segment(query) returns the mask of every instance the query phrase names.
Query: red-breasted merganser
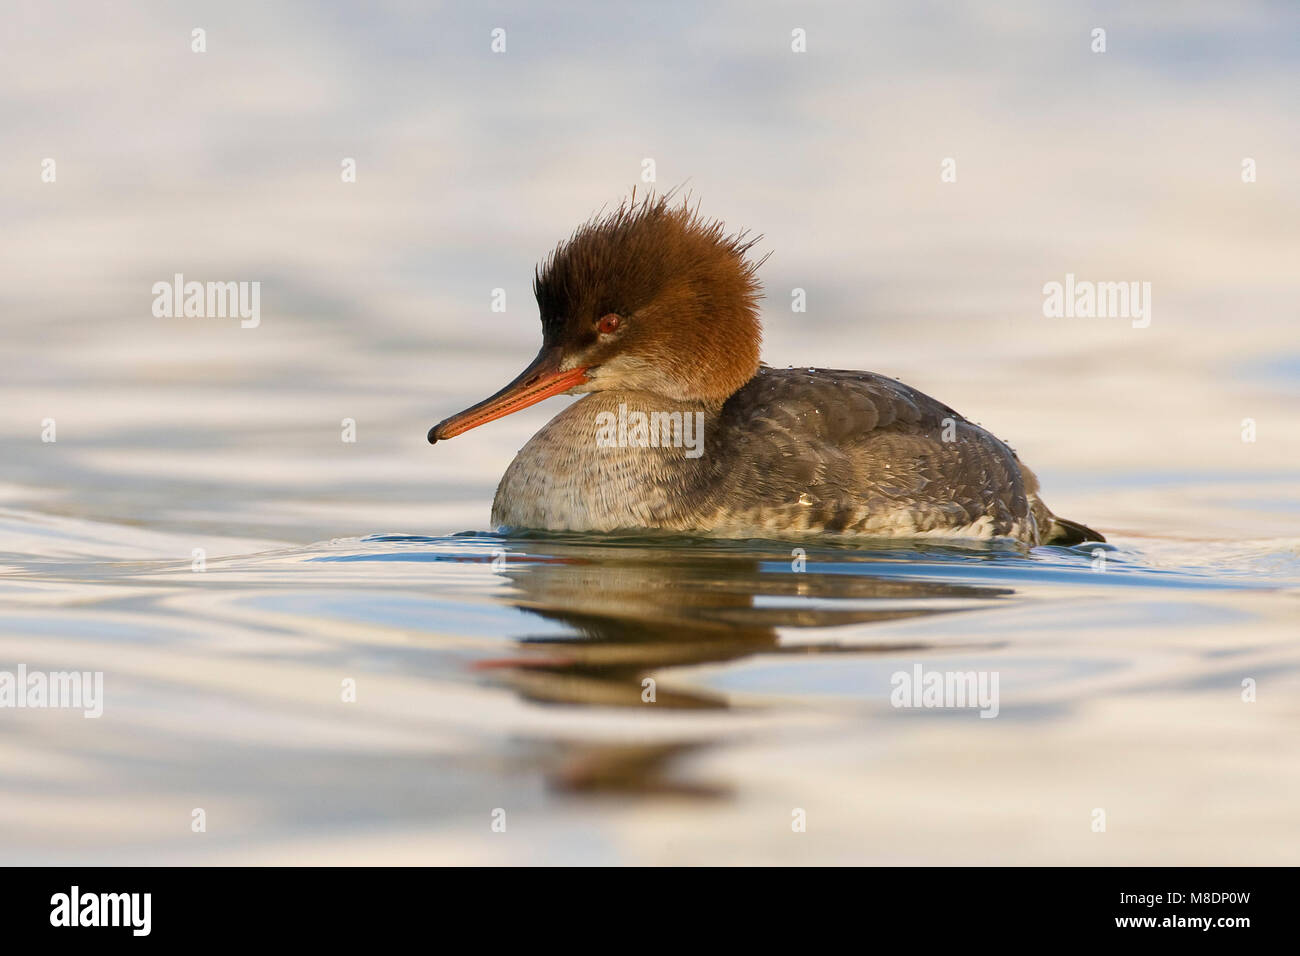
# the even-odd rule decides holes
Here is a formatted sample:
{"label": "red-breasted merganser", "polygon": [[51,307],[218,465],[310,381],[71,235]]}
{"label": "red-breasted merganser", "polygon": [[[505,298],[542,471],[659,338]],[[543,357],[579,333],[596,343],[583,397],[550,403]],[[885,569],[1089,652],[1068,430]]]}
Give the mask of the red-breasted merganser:
{"label": "red-breasted merganser", "polygon": [[780,370],[759,364],[758,265],[746,256],[757,239],[700,218],[696,209],[653,195],[588,221],[557,247],[534,275],[544,341],[534,362],[500,392],[432,427],[429,442],[444,440],[555,395],[590,393],[558,414],[523,446],[501,480],[492,507],[492,524],[504,528],[591,532],[646,530],[761,538],[816,534],[903,537],[1011,539],[1030,545],[1105,540],[1087,527],[1054,516],[1038,497],[1038,480],[1007,445],[943,404],[898,381],[871,372],[799,368]]}

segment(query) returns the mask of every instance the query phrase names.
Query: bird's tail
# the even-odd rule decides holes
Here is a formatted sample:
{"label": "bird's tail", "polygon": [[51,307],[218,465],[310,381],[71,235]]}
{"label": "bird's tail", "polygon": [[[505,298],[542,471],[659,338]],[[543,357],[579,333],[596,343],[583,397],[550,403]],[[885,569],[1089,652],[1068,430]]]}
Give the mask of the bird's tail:
{"label": "bird's tail", "polygon": [[1067,546],[1090,542],[1099,542],[1104,543],[1106,539],[1098,532],[1082,524],[1052,515],[1051,533],[1043,543]]}

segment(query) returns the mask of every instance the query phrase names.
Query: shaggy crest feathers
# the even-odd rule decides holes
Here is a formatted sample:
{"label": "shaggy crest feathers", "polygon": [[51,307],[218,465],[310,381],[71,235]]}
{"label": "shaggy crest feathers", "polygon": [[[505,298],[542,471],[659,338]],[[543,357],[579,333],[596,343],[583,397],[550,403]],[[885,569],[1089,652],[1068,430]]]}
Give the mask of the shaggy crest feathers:
{"label": "shaggy crest feathers", "polygon": [[751,262],[746,255],[762,237],[743,232],[730,235],[722,221],[705,219],[685,200],[674,206],[672,193],[624,201],[610,214],[597,214],[556,247],[536,271],[534,283],[546,343],[590,348],[598,340],[592,324],[602,315],[613,312],[630,320],[619,351],[658,367],[665,378],[662,392],[678,399],[724,400],[756,373],[761,332],[757,304],[763,293],[756,272],[767,256]]}

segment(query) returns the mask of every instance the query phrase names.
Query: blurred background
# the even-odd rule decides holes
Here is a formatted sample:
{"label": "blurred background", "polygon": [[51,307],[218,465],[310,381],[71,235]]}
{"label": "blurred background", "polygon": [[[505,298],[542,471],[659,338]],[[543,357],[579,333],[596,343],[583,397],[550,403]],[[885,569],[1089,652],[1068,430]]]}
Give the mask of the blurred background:
{"label": "blurred background", "polygon": [[[135,860],[165,858],[138,809],[147,794],[186,793],[191,781],[153,767],[128,734],[170,723],[194,703],[195,658],[162,665],[176,647],[231,637],[353,641],[444,626],[386,608],[357,618],[307,605],[260,614],[157,597],[187,572],[193,548],[219,560],[380,533],[486,532],[494,484],[519,446],[568,399],[556,399],[432,449],[427,427],[504,385],[535,354],[540,332],[530,286],[534,264],[583,220],[632,189],[687,187],[705,214],[762,234],[766,362],[871,369],[921,388],[1006,439],[1039,474],[1049,506],[1136,550],[1147,569],[1196,567],[1293,583],[1300,530],[1300,176],[1300,7],[1288,2],[725,3],[10,2],[0,14],[0,343],[0,542],[3,660],[128,660],[148,633],[155,658],[139,657],[131,721],[106,743],[80,721],[9,720],[1,740],[9,765],[0,812],[41,836],[9,852],[28,862],[124,852],[106,830],[138,834]],[[237,319],[154,317],[152,285],[179,273],[195,281],[260,281],[261,325],[242,329]],[[1044,318],[1043,286],[1070,273],[1083,280],[1151,283],[1150,327],[1121,318]],[[574,858],[652,860],[669,829],[699,839],[700,818],[667,815],[607,855],[550,833]],[[235,771],[249,818],[272,821],[235,854],[278,830],[253,779],[281,761],[265,755]],[[949,834],[972,860],[1015,859],[999,836],[959,826]],[[1169,863],[1173,837],[1130,846],[1129,860]],[[118,804],[87,809],[75,794],[116,779]],[[260,563],[232,582],[254,589],[285,583]],[[356,737],[368,748],[401,726],[403,710]],[[346,826],[336,859],[374,857]],[[508,748],[536,713],[508,719],[495,743]],[[931,855],[889,849],[883,858],[951,860],[937,843]],[[289,818],[306,783],[282,779]],[[417,800],[419,768],[392,789]],[[1262,830],[1246,841],[1267,859],[1272,836]],[[190,746],[162,737],[147,745],[164,754]],[[806,290],[807,312],[792,311],[792,289]],[[507,310],[492,312],[493,289],[505,289]],[[792,30],[805,30],[806,52],[792,51]],[[955,159],[956,182],[941,181],[944,160]],[[344,419],[355,421],[356,442],[341,441]],[[356,820],[345,800],[329,820]],[[330,782],[314,757],[298,765]],[[1009,738],[1008,756],[1035,744]],[[1275,739],[1295,732],[1290,711]]]}
{"label": "blurred background", "polygon": [[[533,264],[591,213],[625,196],[653,158],[659,189],[685,183],[708,214],[763,234],[767,362],[872,369],[913,383],[996,431],[1041,472],[1051,503],[1113,472],[1200,471],[1227,477],[1295,466],[1297,442],[1300,123],[1296,123],[1300,14],[1292,3],[726,4],[133,3],[15,3],[5,9],[3,42],[9,80],[0,94],[0,187],[7,227],[0,236],[0,316],[8,359],[0,388],[7,494],[120,520],[144,517],[127,488],[146,484],[150,520],[282,528],[290,540],[398,527],[445,531],[487,527],[487,501],[462,507],[469,473],[499,474],[523,440],[556,411],[554,402],[435,451],[422,445],[428,426],[507,382],[534,354],[540,331],[530,289]],[[181,272],[189,279],[261,281],[263,323],[153,318],[151,285]],[[1154,317],[1146,330],[1117,319],[1044,319],[1042,286],[1070,272],[1081,279],[1151,282]],[[1111,501],[1084,516],[1111,526],[1137,518]],[[33,441],[46,417],[58,422],[57,448]],[[339,442],[342,418],[357,420],[358,442]],[[807,313],[791,312],[791,289],[806,289]],[[791,52],[792,29],[806,30],[807,53]],[[940,182],[943,159],[956,159],[957,182]],[[1255,444],[1240,441],[1245,417],[1258,422]],[[1091,52],[1093,28],[1106,29],[1106,53]],[[1257,161],[1257,182],[1241,182],[1244,157]],[[494,288],[506,289],[507,312],[490,311]],[[247,486],[238,502],[203,490]],[[206,30],[206,53],[191,52],[193,28]],[[495,27],[506,29],[506,53],[490,51]],[[356,183],[342,182],[341,162],[356,159]],[[43,159],[56,160],[57,182],[41,181]]]}

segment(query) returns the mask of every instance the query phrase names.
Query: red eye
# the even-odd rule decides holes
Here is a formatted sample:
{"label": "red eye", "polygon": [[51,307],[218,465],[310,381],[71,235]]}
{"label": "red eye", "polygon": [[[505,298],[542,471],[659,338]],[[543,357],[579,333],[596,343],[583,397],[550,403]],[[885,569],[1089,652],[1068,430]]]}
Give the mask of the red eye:
{"label": "red eye", "polygon": [[615,331],[619,328],[621,322],[621,318],[618,314],[610,313],[602,317],[597,324],[598,331],[602,334],[609,334]]}

